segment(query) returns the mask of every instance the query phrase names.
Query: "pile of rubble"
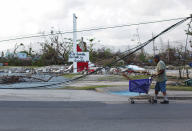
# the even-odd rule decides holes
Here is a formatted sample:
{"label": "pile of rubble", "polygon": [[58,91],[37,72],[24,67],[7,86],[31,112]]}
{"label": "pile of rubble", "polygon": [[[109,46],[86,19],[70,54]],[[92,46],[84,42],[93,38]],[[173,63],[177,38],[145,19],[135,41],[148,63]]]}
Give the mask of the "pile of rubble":
{"label": "pile of rubble", "polygon": [[21,77],[17,76],[1,76],[0,79],[0,84],[7,84],[19,82],[23,82],[23,78],[22,80]]}
{"label": "pile of rubble", "polygon": [[24,75],[20,76],[22,75],[14,75],[4,76],[0,76],[0,88],[30,88],[42,86],[46,87],[48,84],[48,87],[52,88],[56,88],[59,86],[49,86],[52,85],[64,82],[68,80],[69,79],[62,77],[64,76],[56,76],[44,75],[40,74],[38,75],[34,75],[30,76]]}
{"label": "pile of rubble", "polygon": [[69,70],[70,73],[69,67],[65,66],[48,66],[44,67],[35,68],[23,67],[11,67],[5,68],[0,70],[0,88],[23,88],[39,86],[54,84],[63,82],[67,80],[67,79],[62,76],[62,75],[68,72],[68,71],[65,70]]}
{"label": "pile of rubble", "polygon": [[34,68],[24,67],[11,67],[0,69],[0,73],[10,73],[8,74],[15,73],[29,73],[34,74],[38,73],[36,74],[41,73],[68,73],[72,71],[72,66],[58,66],[54,65],[52,66],[38,67]]}

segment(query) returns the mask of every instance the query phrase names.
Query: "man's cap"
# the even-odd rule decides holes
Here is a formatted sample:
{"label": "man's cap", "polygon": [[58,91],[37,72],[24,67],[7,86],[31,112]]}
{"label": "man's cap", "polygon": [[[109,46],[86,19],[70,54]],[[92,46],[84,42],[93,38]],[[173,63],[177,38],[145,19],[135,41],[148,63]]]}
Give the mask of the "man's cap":
{"label": "man's cap", "polygon": [[160,56],[159,55],[155,55],[154,58],[155,59],[160,59]]}

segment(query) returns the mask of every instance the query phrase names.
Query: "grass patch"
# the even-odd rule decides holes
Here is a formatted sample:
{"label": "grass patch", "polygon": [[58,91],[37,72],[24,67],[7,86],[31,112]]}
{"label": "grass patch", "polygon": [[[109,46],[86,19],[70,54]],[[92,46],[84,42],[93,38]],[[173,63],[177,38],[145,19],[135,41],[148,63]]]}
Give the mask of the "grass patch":
{"label": "grass patch", "polygon": [[[108,76],[103,76],[97,79],[100,81],[115,81],[128,80],[126,78],[120,75],[112,75]],[[149,75],[128,75],[129,78],[133,80],[138,79],[147,79],[151,76]]]}
{"label": "grass patch", "polygon": [[19,67],[32,68],[38,68],[42,66],[19,66]]}
{"label": "grass patch", "polygon": [[187,78],[186,77],[182,77],[181,79],[177,76],[167,76],[168,80],[186,80]]}
{"label": "grass patch", "polygon": [[79,75],[76,74],[64,74],[63,77],[70,79],[74,78],[75,77]]}
{"label": "grass patch", "polygon": [[135,75],[132,75],[128,76],[128,77],[133,80],[138,79],[147,79],[151,76],[149,75],[137,75],[133,76]]}
{"label": "grass patch", "polygon": [[22,67],[20,66],[0,66],[0,69],[6,69],[13,68]]}
{"label": "grass patch", "polygon": [[[166,89],[167,87],[167,90],[182,91],[192,91],[192,87],[190,86],[181,86],[183,85],[179,86],[175,86],[167,85]],[[154,89],[156,87],[153,85],[152,84],[151,89]]]}
{"label": "grass patch", "polygon": [[100,81],[113,81],[126,80],[126,78],[122,76],[118,75],[110,75],[108,76],[102,76],[97,79]]}
{"label": "grass patch", "polygon": [[7,69],[11,67],[12,66],[0,66],[0,69]]}
{"label": "grass patch", "polygon": [[0,66],[0,69],[4,69],[15,68],[37,68],[39,66]]}
{"label": "grass patch", "polygon": [[94,89],[99,88],[112,87],[109,85],[95,85],[91,86],[87,86],[79,87],[68,86],[61,88],[58,89],[66,89],[79,90],[96,90]]}

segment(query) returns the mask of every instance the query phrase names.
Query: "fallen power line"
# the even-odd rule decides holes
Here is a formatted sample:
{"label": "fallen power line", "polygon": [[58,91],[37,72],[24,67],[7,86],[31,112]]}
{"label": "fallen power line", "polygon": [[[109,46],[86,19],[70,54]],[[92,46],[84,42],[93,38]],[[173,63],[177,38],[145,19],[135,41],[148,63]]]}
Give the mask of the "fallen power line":
{"label": "fallen power line", "polygon": [[71,80],[76,80],[86,76],[94,73],[98,71],[107,67],[109,67],[113,65],[119,61],[131,55],[137,51],[141,49],[147,45],[151,42],[153,41],[160,36],[174,28],[181,24],[190,18],[192,17],[188,17],[180,21],[175,24],[174,24],[161,32],[157,35],[145,42],[144,43],[137,46],[131,49],[132,51],[133,49],[133,51],[122,57],[114,61],[109,64],[108,63],[105,67],[99,68],[93,72],[89,73],[90,74],[83,75],[79,77],[73,79]]}
{"label": "fallen power line", "polygon": [[[99,68],[94,71],[84,75],[80,76],[76,78],[71,79],[63,82],[58,83],[50,84],[40,86],[30,87],[26,87],[29,88],[38,88],[52,86],[58,85],[65,84],[78,80],[87,76],[95,73],[101,70],[107,68],[105,67],[110,67],[119,61],[123,59],[128,57],[129,56],[133,54],[147,45],[151,42],[155,40],[157,38],[171,30],[175,28],[189,19],[192,18],[192,17],[187,17],[178,22],[172,25],[161,32],[152,38],[145,42],[131,49],[132,50],[134,50],[130,52],[124,56],[110,63],[103,67]],[[24,88],[20,88],[18,89],[22,89]],[[14,89],[16,88],[11,88]],[[9,89],[11,89],[10,87]]]}
{"label": "fallen power line", "polygon": [[[153,21],[148,22],[144,22],[133,24],[118,25],[116,26],[103,27],[97,28],[88,29],[76,31],[76,32],[80,32],[78,33],[83,32],[94,31],[99,30],[110,29],[123,27],[130,26],[141,25],[146,24],[150,24],[164,22],[173,21],[177,20],[184,19],[184,17],[180,17],[180,18],[167,19],[163,20]],[[12,41],[13,40],[26,39],[31,38],[44,37],[54,35],[63,34],[67,34],[72,33],[74,32],[58,32],[60,33],[50,34],[45,34],[35,35],[22,37],[12,38],[13,39],[0,40],[0,42]],[[137,46],[132,48],[121,53],[119,54],[121,55],[126,54],[124,53],[130,52],[130,51],[135,49],[141,45],[139,45]]]}

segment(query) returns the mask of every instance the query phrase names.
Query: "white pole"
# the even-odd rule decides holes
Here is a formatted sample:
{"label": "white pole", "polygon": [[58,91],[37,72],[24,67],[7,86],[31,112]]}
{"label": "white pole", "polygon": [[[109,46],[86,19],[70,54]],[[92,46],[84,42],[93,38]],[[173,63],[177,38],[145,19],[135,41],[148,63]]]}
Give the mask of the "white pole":
{"label": "white pole", "polygon": [[[75,14],[73,14],[73,53],[75,53],[76,55],[77,51],[77,42],[76,44],[77,40],[76,42],[77,38],[77,31],[76,33],[77,25],[76,20],[77,18]],[[77,62],[73,62],[73,73],[77,73]]]}

